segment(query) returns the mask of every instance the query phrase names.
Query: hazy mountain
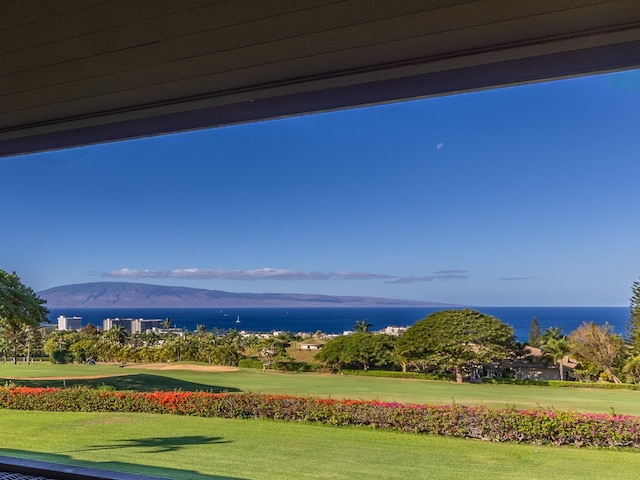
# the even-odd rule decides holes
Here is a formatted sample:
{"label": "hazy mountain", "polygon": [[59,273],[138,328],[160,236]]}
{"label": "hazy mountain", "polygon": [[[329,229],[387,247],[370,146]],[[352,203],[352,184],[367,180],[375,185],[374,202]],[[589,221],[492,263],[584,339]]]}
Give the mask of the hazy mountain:
{"label": "hazy mountain", "polygon": [[61,286],[38,292],[39,296],[46,300],[48,308],[133,307],[319,307],[324,306],[328,307],[405,306],[443,306],[444,304],[406,300],[371,297],[315,295],[309,294],[243,293],[235,293],[215,290],[121,282],[96,282]]}

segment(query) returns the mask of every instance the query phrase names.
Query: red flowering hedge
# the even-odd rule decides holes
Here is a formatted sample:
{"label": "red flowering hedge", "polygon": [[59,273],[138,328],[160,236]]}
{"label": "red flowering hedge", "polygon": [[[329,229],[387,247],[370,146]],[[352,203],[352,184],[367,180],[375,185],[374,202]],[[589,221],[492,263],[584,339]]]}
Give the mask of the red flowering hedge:
{"label": "red flowering hedge", "polygon": [[496,409],[456,405],[440,406],[417,405],[372,401],[342,400],[277,395],[193,392],[160,392],[148,393],[105,391],[83,388],[59,389],[55,388],[0,387],[0,408],[28,410],[60,411],[133,412],[162,413],[208,417],[237,418],[260,418],[323,423],[342,426],[355,425],[375,428],[488,440],[497,442],[512,441],[539,444],[610,447],[640,447],[640,417],[606,414],[587,414],[567,411]]}

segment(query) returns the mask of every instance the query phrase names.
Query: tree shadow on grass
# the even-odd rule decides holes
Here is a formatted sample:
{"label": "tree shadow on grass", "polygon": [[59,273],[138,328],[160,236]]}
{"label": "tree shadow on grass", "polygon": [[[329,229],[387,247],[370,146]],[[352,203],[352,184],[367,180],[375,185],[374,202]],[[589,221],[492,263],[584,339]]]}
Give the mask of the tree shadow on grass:
{"label": "tree shadow on grass", "polygon": [[182,380],[162,375],[144,374],[135,373],[126,375],[95,378],[88,378],[52,379],[38,380],[28,379],[12,380],[12,383],[19,386],[40,387],[60,387],[85,386],[93,388],[98,388],[106,386],[115,388],[117,390],[127,390],[143,392],[164,391],[173,391],[177,390],[184,391],[235,392],[241,391],[236,388],[204,384]]}
{"label": "tree shadow on grass", "polygon": [[[48,478],[56,478],[55,473],[61,474],[61,478],[77,478],[70,475],[70,466],[85,469],[93,469],[88,472],[79,471],[74,469],[73,473],[78,474],[82,477],[83,473],[92,475],[92,478],[119,478],[118,472],[133,475],[143,475],[160,479],[181,479],[186,478],[208,480],[244,480],[238,477],[234,477],[203,474],[193,470],[183,470],[139,464],[135,464],[115,461],[97,462],[74,460],[71,456],[59,454],[52,454],[13,449],[0,448],[0,463],[2,471],[28,474],[32,475],[36,474]],[[100,476],[101,472],[106,474]]]}
{"label": "tree shadow on grass", "polygon": [[160,453],[177,451],[189,446],[196,445],[207,445],[232,443],[228,440],[223,440],[223,437],[208,437],[200,435],[194,436],[166,437],[146,438],[142,438],[115,440],[120,443],[109,445],[101,445],[93,446],[80,451],[105,450],[131,448],[146,449],[141,453]]}

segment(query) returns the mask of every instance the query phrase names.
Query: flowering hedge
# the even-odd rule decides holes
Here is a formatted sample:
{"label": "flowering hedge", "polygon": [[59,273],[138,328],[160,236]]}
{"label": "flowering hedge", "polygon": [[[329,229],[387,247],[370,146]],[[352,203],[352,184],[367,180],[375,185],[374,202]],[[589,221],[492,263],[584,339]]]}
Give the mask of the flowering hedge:
{"label": "flowering hedge", "polygon": [[416,405],[374,401],[342,400],[274,395],[194,392],[157,392],[149,393],[106,391],[83,388],[52,388],[0,387],[0,408],[27,410],[101,412],[141,412],[229,418],[259,418],[322,423],[341,426],[354,425],[375,428],[488,440],[497,442],[512,441],[539,444],[610,447],[640,447],[640,417],[605,414],[589,414],[565,411],[500,409],[456,405],[440,406]]}

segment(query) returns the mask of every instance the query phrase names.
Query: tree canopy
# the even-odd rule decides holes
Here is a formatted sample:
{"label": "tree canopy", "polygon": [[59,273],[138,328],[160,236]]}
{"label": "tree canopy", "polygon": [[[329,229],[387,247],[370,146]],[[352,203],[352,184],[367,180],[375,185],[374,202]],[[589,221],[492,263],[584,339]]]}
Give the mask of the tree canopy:
{"label": "tree canopy", "polygon": [[356,367],[367,370],[373,366],[378,367],[391,367],[393,364],[393,351],[395,338],[389,335],[365,333],[356,333],[349,335],[341,335],[327,342],[321,351],[314,358],[335,370],[339,370],[345,367]]}
{"label": "tree canopy", "polygon": [[13,360],[15,364],[18,353],[27,343],[29,331],[38,328],[40,324],[47,321],[48,309],[44,306],[46,302],[37,296],[33,290],[23,284],[15,271],[11,274],[0,269],[0,326],[8,348],[12,353]]}
{"label": "tree canopy", "polygon": [[626,345],[623,339],[620,335],[613,333],[613,327],[607,323],[601,326],[597,325],[592,322],[585,322],[569,335],[569,345],[571,352],[579,361],[591,363],[602,370],[608,379],[616,383],[621,383],[621,381],[615,372],[614,367],[621,362],[626,353]]}
{"label": "tree canopy", "polygon": [[396,342],[396,354],[406,362],[424,361],[430,364],[450,369],[456,374],[457,381],[461,383],[463,369],[470,364],[481,364],[503,360],[509,357],[515,346],[514,328],[494,317],[469,309],[463,310],[447,310],[434,313],[410,327]]}

